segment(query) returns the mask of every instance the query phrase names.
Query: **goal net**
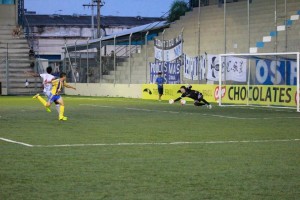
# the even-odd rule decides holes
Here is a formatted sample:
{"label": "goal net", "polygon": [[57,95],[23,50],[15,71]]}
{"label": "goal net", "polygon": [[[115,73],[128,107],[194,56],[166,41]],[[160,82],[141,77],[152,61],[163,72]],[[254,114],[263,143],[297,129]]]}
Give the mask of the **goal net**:
{"label": "goal net", "polygon": [[209,66],[214,69],[217,76],[219,85],[218,90],[218,101],[220,106],[238,105],[253,106],[265,106],[269,107],[273,106],[283,108],[297,109],[300,113],[299,106],[299,52],[290,52],[288,53],[267,53],[245,54],[220,54],[215,65]]}

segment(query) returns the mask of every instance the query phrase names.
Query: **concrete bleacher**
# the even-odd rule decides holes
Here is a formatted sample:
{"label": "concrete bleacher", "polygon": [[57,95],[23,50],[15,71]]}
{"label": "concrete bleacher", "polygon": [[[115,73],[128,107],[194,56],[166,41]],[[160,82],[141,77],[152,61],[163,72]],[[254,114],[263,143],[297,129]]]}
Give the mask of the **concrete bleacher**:
{"label": "concrete bleacher", "polygon": [[[200,42],[199,39],[199,28],[198,24],[199,14],[198,7],[192,11],[188,12],[177,21],[173,23],[166,30],[164,36],[165,40],[171,39],[179,35],[183,27],[184,28],[183,37],[183,49],[184,53],[190,56],[197,56],[199,51],[201,55],[206,52],[209,54],[232,53],[249,53],[249,48],[256,45],[265,36],[276,30],[277,25],[284,25],[285,21],[300,10],[300,0],[291,0],[287,1],[287,12],[285,17],[284,0],[277,0],[277,8],[276,17],[277,22],[275,24],[275,7],[274,0],[253,0],[250,6],[250,32],[248,32],[248,16],[247,1],[242,1],[226,4],[226,38],[225,40],[224,21],[224,8],[216,5],[201,7],[200,14]],[[127,58],[125,62],[117,63],[117,72],[111,71],[109,75],[103,75],[103,83],[113,83],[115,79],[117,83],[133,83],[144,83],[149,82],[149,66],[148,68],[145,57],[147,47],[148,62],[154,62],[154,45],[152,40],[147,46],[143,46],[140,53],[132,54],[130,65]],[[292,25],[288,27],[287,33],[284,31],[277,33],[277,40],[273,37],[271,42],[265,44],[263,48],[259,48],[257,52],[273,52],[300,51],[300,47],[299,34],[300,26],[299,21],[294,21]],[[162,39],[161,33],[157,38]],[[129,68],[131,66],[131,71]]]}
{"label": "concrete bleacher", "polygon": [[[13,29],[17,26],[11,25],[0,25],[0,81],[2,85],[2,94],[34,94],[37,88],[41,89],[41,84],[39,79],[32,77],[30,77],[24,73],[25,71],[29,72],[33,72],[33,68],[29,64],[34,61],[29,59],[29,47],[27,41],[24,37],[24,33],[21,33],[20,38],[13,38],[12,33]],[[6,70],[6,57],[8,55],[8,83],[7,85]],[[26,78],[29,83],[29,87],[25,87]],[[8,90],[6,89],[8,85]]]}

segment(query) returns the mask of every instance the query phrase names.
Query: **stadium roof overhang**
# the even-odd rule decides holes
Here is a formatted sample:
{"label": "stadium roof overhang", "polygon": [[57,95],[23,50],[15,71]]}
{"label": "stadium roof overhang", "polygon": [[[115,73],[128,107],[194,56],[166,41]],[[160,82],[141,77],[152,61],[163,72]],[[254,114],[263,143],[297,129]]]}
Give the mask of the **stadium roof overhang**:
{"label": "stadium roof overhang", "polygon": [[[160,22],[155,22],[148,24],[140,26],[125,30],[115,34],[106,36],[102,38],[93,39],[83,43],[82,42],[75,45],[67,45],[67,49],[69,52],[76,51],[74,50],[79,51],[88,49],[99,48],[99,44],[101,39],[102,46],[108,45],[112,45],[114,44],[114,40],[116,37],[116,45],[128,45],[129,43],[129,37],[132,33],[132,45],[141,45],[145,43],[146,32],[147,33],[148,32],[147,38],[150,40],[154,37],[165,28],[169,26],[169,23],[166,21],[158,21]],[[62,48],[65,49],[65,47]]]}

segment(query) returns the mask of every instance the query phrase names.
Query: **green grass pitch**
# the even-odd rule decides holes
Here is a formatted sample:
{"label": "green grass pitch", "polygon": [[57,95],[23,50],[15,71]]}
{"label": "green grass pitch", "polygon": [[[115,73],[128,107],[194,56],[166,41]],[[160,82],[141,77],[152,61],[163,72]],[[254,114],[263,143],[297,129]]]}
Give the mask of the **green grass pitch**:
{"label": "green grass pitch", "polygon": [[1,97],[0,104],[0,200],[15,199],[63,199],[109,199],[122,200],[143,199],[147,200],[160,199],[176,200],[207,199],[300,199],[300,131],[299,127],[300,114],[293,110],[282,110],[271,108],[229,107],[219,107],[214,105],[211,111],[205,107],[196,107],[189,105],[182,106],[178,104],[170,105],[166,102],[120,98],[64,97],[66,107],[65,111],[68,121],[58,121],[54,105],[51,113],[47,113],[38,101],[28,97]]}

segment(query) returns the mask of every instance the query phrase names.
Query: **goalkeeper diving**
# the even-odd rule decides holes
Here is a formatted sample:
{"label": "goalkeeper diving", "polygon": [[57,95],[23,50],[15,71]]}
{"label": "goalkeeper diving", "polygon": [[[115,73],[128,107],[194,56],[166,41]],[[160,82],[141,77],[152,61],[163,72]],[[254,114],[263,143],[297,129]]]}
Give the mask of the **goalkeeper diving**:
{"label": "goalkeeper diving", "polygon": [[181,96],[174,100],[172,99],[169,100],[169,103],[172,104],[175,102],[179,101],[185,97],[186,97],[190,98],[194,100],[194,105],[197,106],[204,106],[206,105],[210,110],[212,107],[212,105],[204,99],[204,97],[202,93],[198,91],[190,89],[193,87],[190,85],[186,86],[181,86],[179,91],[177,91],[181,93]]}

